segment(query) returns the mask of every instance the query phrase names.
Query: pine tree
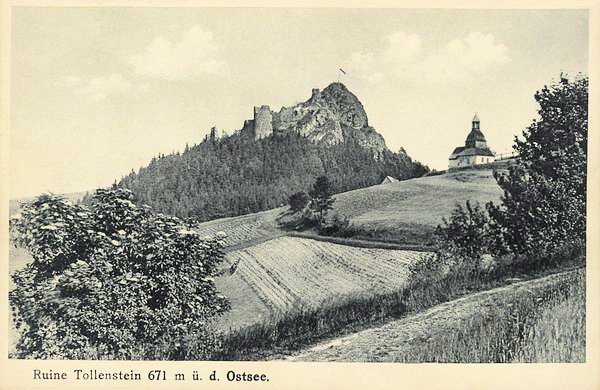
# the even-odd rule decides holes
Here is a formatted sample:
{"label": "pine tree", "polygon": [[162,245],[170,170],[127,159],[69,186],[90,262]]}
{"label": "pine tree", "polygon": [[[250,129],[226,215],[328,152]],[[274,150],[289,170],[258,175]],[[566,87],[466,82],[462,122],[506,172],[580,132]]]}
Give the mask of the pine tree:
{"label": "pine tree", "polygon": [[319,176],[316,180],[309,194],[311,198],[310,208],[318,215],[317,223],[318,221],[318,226],[323,226],[325,217],[328,210],[332,209],[335,199],[332,197],[333,193],[333,186],[330,180],[327,176]]}

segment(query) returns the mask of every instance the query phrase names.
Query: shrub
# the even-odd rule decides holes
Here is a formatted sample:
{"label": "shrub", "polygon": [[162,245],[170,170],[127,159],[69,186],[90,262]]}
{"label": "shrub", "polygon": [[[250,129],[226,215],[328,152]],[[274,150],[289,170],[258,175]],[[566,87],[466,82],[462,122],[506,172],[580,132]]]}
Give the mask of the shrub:
{"label": "shrub", "polygon": [[489,251],[490,232],[489,229],[489,218],[485,210],[477,203],[473,206],[468,200],[464,208],[458,203],[453,211],[449,220],[443,219],[443,224],[436,228],[435,234],[439,241],[439,248],[437,252],[438,257],[452,258],[456,261],[468,261],[474,265],[478,265],[481,256]]}
{"label": "shrub", "polygon": [[291,211],[296,212],[302,211],[308,204],[310,200],[309,196],[303,191],[301,191],[293,194],[289,197],[288,201]]}
{"label": "shrub", "polygon": [[280,214],[277,218],[277,222],[280,227],[286,229],[291,229],[296,231],[300,231],[311,228],[315,227],[317,224],[317,220],[313,212],[307,207],[299,211],[294,212],[291,209]]}
{"label": "shrub", "polygon": [[343,236],[349,227],[350,226],[350,222],[347,217],[337,212],[328,214],[328,218],[325,218],[323,222],[319,227],[319,234],[324,235],[339,235]]}
{"label": "shrub", "polygon": [[15,322],[21,333],[16,349],[16,358],[152,358],[157,356],[157,344],[164,347],[162,358],[177,358],[185,349],[184,342],[192,334],[196,340],[206,340],[198,348],[199,353],[208,352],[216,341],[210,332],[209,321],[228,309],[229,301],[217,292],[212,277],[218,273],[217,267],[223,258],[222,243],[218,238],[201,238],[178,218],[155,213],[147,206],[137,207],[131,191],[123,189],[100,189],[90,198],[88,206],[74,205],[61,197],[44,195],[23,206],[22,213],[11,219],[11,233],[17,243],[31,252],[34,261],[13,275],[16,288],[9,293]]}
{"label": "shrub", "polygon": [[491,230],[496,238],[492,243],[496,251],[500,253],[511,252],[515,254],[521,254],[529,258],[550,256],[564,246],[583,246],[585,239],[585,197],[577,196],[572,186],[568,183],[550,179],[539,173],[528,170],[520,163],[511,167],[507,174],[495,174],[498,182],[505,192],[501,205],[488,204],[487,208],[492,219]]}
{"label": "shrub", "polygon": [[335,215],[330,215],[335,199],[332,197],[333,193],[333,184],[327,176],[320,176],[315,181],[308,195],[304,192],[298,192],[293,194],[289,199],[290,210],[282,214],[278,217],[278,222],[281,227],[297,230],[301,230],[316,227],[320,233],[326,231],[335,231],[337,225],[341,226],[343,218]]}

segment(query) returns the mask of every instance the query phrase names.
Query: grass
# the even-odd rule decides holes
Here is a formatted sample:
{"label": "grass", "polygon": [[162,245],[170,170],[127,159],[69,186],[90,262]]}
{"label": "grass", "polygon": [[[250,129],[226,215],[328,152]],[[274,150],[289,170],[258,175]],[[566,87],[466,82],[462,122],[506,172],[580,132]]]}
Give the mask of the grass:
{"label": "grass", "polygon": [[436,227],[440,222],[442,217],[447,217],[456,203],[463,203],[468,200],[484,203],[498,200],[502,193],[493,176],[492,170],[472,170],[449,173],[442,175],[414,179],[383,185],[373,186],[336,195],[336,201],[333,206],[338,212],[350,218],[353,223],[357,225],[372,224],[385,227],[393,227],[402,224],[413,224],[431,226]]}
{"label": "grass", "polygon": [[[583,276],[563,294],[558,294],[543,309],[536,312],[535,320],[527,329],[524,337],[514,355],[517,362],[585,362],[585,342],[586,338],[585,327],[586,312],[585,307],[585,281]],[[562,299],[564,295],[567,299]]]}
{"label": "grass", "polygon": [[[526,280],[582,266],[581,258],[574,252],[547,264],[525,264],[509,267],[501,266],[490,272],[448,272],[425,261],[414,269],[409,285],[383,293],[379,291],[360,291],[341,297],[331,296],[316,307],[301,307],[273,316],[265,310],[254,307],[251,289],[239,290],[240,280],[233,278],[219,281],[232,284],[229,288],[240,293],[230,296],[235,307],[243,311],[229,318],[223,317],[219,328],[222,332],[227,326],[235,329],[226,331],[218,349],[210,358],[214,360],[254,360],[271,359],[290,355],[307,345],[328,338],[347,334],[383,324],[410,314],[423,312],[432,307],[472,293],[512,283],[512,278]],[[513,294],[484,307],[460,322],[461,326],[434,328],[430,323],[426,327],[434,331],[434,337],[415,338],[413,344],[404,348],[403,353],[394,355],[395,361],[449,361],[474,362],[497,361],[569,362],[585,360],[585,297],[584,276],[570,283],[541,295]],[[368,361],[378,354],[388,353],[378,336],[354,355],[354,360]],[[201,344],[189,339],[178,358],[195,358],[206,354]],[[155,345],[157,360],[171,357],[170,344],[165,344],[164,350]],[[26,251],[18,250],[14,255],[18,263],[25,264]],[[13,261],[10,269],[19,268]],[[241,318],[246,320],[239,328]],[[376,346],[376,351],[370,349],[370,345]],[[343,360],[338,355],[334,360]],[[108,358],[100,356],[90,358]]]}
{"label": "grass", "polygon": [[[488,168],[464,170],[433,176],[419,178],[383,185],[377,185],[335,195],[334,211],[340,215],[348,218],[349,226],[341,228],[330,235],[354,240],[384,242],[400,245],[432,249],[436,246],[434,230],[442,222],[442,218],[450,215],[456,204],[464,204],[467,200],[484,204],[490,201],[497,202],[503,193],[493,177],[493,170]],[[354,245],[349,240],[348,245]]]}
{"label": "grass", "polygon": [[[347,299],[351,302],[373,302],[370,295],[377,292],[386,293],[407,283],[409,264],[421,256],[421,252],[401,250],[382,249],[367,243],[368,247],[355,247],[316,240],[292,237],[281,237],[249,247],[227,252],[224,275],[215,278],[217,290],[230,299],[231,309],[216,320],[216,326],[222,332],[229,333],[239,329],[256,329],[255,324],[271,324],[287,317],[294,321],[300,311],[308,312],[307,306],[331,306],[329,317],[345,318],[338,309],[339,301]],[[11,273],[32,261],[28,250],[12,248],[10,255]],[[349,318],[345,323],[363,321],[359,315],[348,314]],[[230,266],[237,263],[235,270],[232,274]],[[319,335],[323,329],[316,329]],[[358,296],[362,299],[348,298]],[[334,321],[335,328],[340,325]]]}
{"label": "grass", "polygon": [[[316,240],[294,237],[281,237],[244,249],[228,253],[225,260],[235,268],[233,276],[238,277],[250,287],[254,293],[274,315],[296,309],[300,306],[318,306],[330,299],[342,299],[346,296],[366,292],[387,292],[407,283],[410,265],[425,254],[415,251],[354,247]],[[224,288],[220,291],[227,296],[235,293],[236,285],[232,285],[234,292]],[[232,311],[236,311],[237,307],[232,307]]]}
{"label": "grass", "polygon": [[321,236],[313,233],[297,232],[293,232],[286,235],[294,237],[310,239],[318,241],[327,242],[348,246],[359,248],[385,249],[404,250],[419,251],[428,252],[435,248],[429,245],[411,244],[396,242],[391,240],[379,241],[374,238],[380,239],[382,238],[377,236],[369,239],[361,239],[360,236],[352,236],[351,238],[332,236]]}
{"label": "grass", "polygon": [[216,320],[216,327],[222,330],[226,330],[249,326],[269,318],[271,314],[268,308],[260,299],[248,284],[235,273],[231,275],[222,276],[215,278],[215,282],[217,290],[227,296],[231,305],[231,309],[225,313]]}
{"label": "grass", "polygon": [[211,358],[215,360],[261,360],[286,355],[299,348],[342,330],[355,330],[357,325],[363,327],[378,323],[388,317],[401,315],[405,309],[403,305],[403,291],[384,294],[370,294],[365,292],[349,295],[341,299],[331,299],[318,307],[302,308],[284,313],[248,327],[241,328],[225,335],[221,349]]}
{"label": "grass", "polygon": [[410,246],[424,248],[423,250],[435,250],[436,244],[434,237],[435,226],[412,223],[403,223],[393,226],[389,224],[375,223],[366,223],[360,224],[352,223],[345,231],[341,232],[341,235],[359,240],[376,241],[383,241],[399,245]]}
{"label": "grass", "polygon": [[490,310],[481,310],[470,316],[457,327],[443,329],[429,340],[414,343],[394,357],[394,361],[407,362],[579,362],[585,362],[585,272],[577,272],[574,279],[534,292],[523,291],[498,296]]}
{"label": "grass", "polygon": [[[384,185],[378,185],[346,192],[335,195],[334,210],[350,219],[351,227],[346,238],[367,241],[383,241],[404,245],[419,245],[430,246],[435,244],[432,240],[433,231],[443,218],[450,214],[456,203],[464,204],[468,200],[484,203],[498,200],[503,193],[495,180],[491,169],[474,169],[448,173],[441,175],[417,178]],[[201,234],[214,234],[217,230],[228,233],[227,244],[236,247],[244,247],[280,235],[285,232],[277,226],[277,217],[288,208],[284,207],[252,214],[215,220],[202,223],[196,227]]]}
{"label": "grass", "polygon": [[[584,295],[585,269],[577,269],[517,283],[480,292],[444,303],[397,320],[319,345],[294,356],[294,360],[315,361],[368,361],[391,362],[466,362],[473,363],[486,362],[506,363],[518,361],[551,362],[585,362],[585,313],[582,306],[570,312],[560,312],[560,306],[570,299],[582,300]],[[575,313],[574,327],[562,331],[567,337],[550,340],[548,344],[534,342],[537,348],[533,348],[528,335],[547,333],[547,322],[539,320],[553,309],[561,317]],[[529,359],[518,359],[527,355]],[[550,321],[556,323],[556,317]]]}
{"label": "grass", "polygon": [[282,212],[281,208],[250,214],[234,217],[223,218],[215,220],[199,223],[195,229],[201,236],[209,235],[213,236],[219,231],[224,231],[227,235],[224,240],[227,249],[251,245],[274,237],[282,233],[278,228],[275,220],[278,214]]}
{"label": "grass", "polygon": [[[365,328],[410,313],[418,312],[460,296],[506,284],[509,277],[530,278],[558,270],[554,265],[540,271],[529,269],[500,269],[486,273],[455,272],[431,278],[438,270],[417,269],[409,286],[388,285],[386,290],[353,291],[343,296],[330,296],[317,306],[296,307],[283,313],[272,315],[246,283],[235,275],[217,281],[220,290],[232,299],[232,311],[220,319],[220,329],[227,329],[222,348],[212,358],[223,360],[263,359],[284,355],[315,341]],[[456,172],[356,190],[336,195],[335,208],[342,214],[350,217],[353,231],[350,237],[309,238],[361,248],[405,249],[418,243],[431,243],[431,234],[441,218],[448,215],[456,203],[463,203],[468,199],[483,203],[499,199],[501,191],[492,176],[491,169]],[[229,257],[234,249],[252,249],[281,234],[275,223],[276,217],[284,209],[276,209],[255,214],[206,222],[198,227],[205,235],[221,230],[231,234]],[[538,330],[528,335],[524,342],[532,344],[527,353],[514,354],[524,361],[542,356],[547,339],[552,335],[559,335],[560,329],[552,328],[552,308],[546,308],[535,319]],[[474,319],[471,328],[489,326]],[[193,345],[189,345],[190,356],[194,356]],[[328,284],[324,282],[323,286],[314,288],[328,289]],[[428,249],[424,245],[410,249]],[[11,271],[14,266],[11,252]],[[17,262],[23,257],[19,252]]]}
{"label": "grass", "polygon": [[[289,311],[251,326],[235,330],[226,335],[223,342],[223,347],[213,358],[217,360],[245,360],[270,359],[292,354],[305,345],[330,337],[346,334],[378,324],[411,313],[417,313],[436,305],[459,297],[511,283],[511,278],[530,279],[581,266],[582,258],[569,254],[568,257],[541,264],[524,264],[500,266],[489,272],[454,269],[449,273],[433,262],[423,261],[416,267],[408,285],[387,293],[369,294],[364,293],[349,295],[341,299],[333,299],[318,306]],[[477,318],[473,317],[473,323],[467,330],[472,331],[478,326],[490,326],[499,320],[477,323]],[[500,343],[511,339],[499,337]],[[507,313],[497,312],[498,319]],[[440,341],[439,348],[443,346],[446,341]],[[422,361],[432,358],[424,355]],[[463,357],[469,361],[476,361],[469,358]],[[463,333],[465,339],[469,334]],[[454,337],[454,332],[448,335]]]}

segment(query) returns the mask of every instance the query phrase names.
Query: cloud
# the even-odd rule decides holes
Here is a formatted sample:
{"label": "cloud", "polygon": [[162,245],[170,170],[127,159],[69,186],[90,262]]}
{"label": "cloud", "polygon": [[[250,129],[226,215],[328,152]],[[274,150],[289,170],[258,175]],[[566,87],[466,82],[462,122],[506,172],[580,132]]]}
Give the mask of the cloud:
{"label": "cloud", "polygon": [[93,101],[103,101],[108,95],[119,94],[129,91],[131,87],[131,82],[123,77],[121,74],[112,74],[107,77],[97,77],[90,80],[84,87],[77,89],[76,93],[87,97]]}
{"label": "cloud", "polygon": [[[109,95],[125,93],[130,90],[132,85],[131,82],[120,74],[112,74],[105,77],[95,77],[86,82],[77,76],[67,76],[62,80],[54,83],[55,85],[65,87],[79,96],[84,96],[95,102],[104,100]],[[140,91],[144,92],[149,86],[139,86]]]}
{"label": "cloud", "polygon": [[477,32],[469,34],[466,38],[459,40],[453,40],[446,45],[441,52],[436,55],[432,55],[425,59],[424,66],[425,73],[430,77],[441,80],[448,79],[457,79],[465,77],[471,74],[481,73],[495,64],[504,64],[510,62],[511,60],[507,53],[508,49],[505,45],[495,42],[495,38],[491,34],[485,35]]}
{"label": "cloud", "polygon": [[492,34],[485,35],[479,32],[474,32],[463,38],[450,41],[444,46],[434,51],[425,52],[419,35],[397,32],[384,38],[385,45],[384,49],[376,53],[353,52],[346,63],[347,68],[360,77],[373,83],[379,83],[391,77],[407,80],[419,80],[426,79],[438,82],[463,78],[473,74],[482,73],[494,65],[507,63],[511,60],[508,54],[508,48],[503,44],[497,42]]}
{"label": "cloud", "polygon": [[198,26],[194,26],[188,31],[184,33],[179,43],[173,43],[163,37],[157,37],[139,53],[132,56],[128,61],[136,73],[152,77],[167,79],[186,79],[219,72],[226,66],[226,62],[216,57],[218,48],[214,41],[212,32],[204,31]]}

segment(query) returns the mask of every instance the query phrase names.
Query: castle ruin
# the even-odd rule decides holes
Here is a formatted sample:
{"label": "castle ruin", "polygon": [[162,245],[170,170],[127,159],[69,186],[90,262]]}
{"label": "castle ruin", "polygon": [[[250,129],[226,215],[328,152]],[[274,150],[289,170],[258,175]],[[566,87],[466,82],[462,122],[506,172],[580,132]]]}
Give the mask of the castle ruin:
{"label": "castle ruin", "polygon": [[218,131],[216,127],[212,126],[214,127],[211,127],[209,139],[213,142],[214,142],[219,139]]}
{"label": "castle ruin", "polygon": [[317,88],[313,88],[312,91],[311,96],[311,100],[315,100],[320,98],[321,97],[321,93],[319,89]]}
{"label": "castle ruin", "polygon": [[260,107],[256,106],[254,108],[254,118],[253,122],[254,132],[254,136],[255,140],[261,139],[269,136],[273,134],[272,118],[272,114],[268,105],[264,105]]}

